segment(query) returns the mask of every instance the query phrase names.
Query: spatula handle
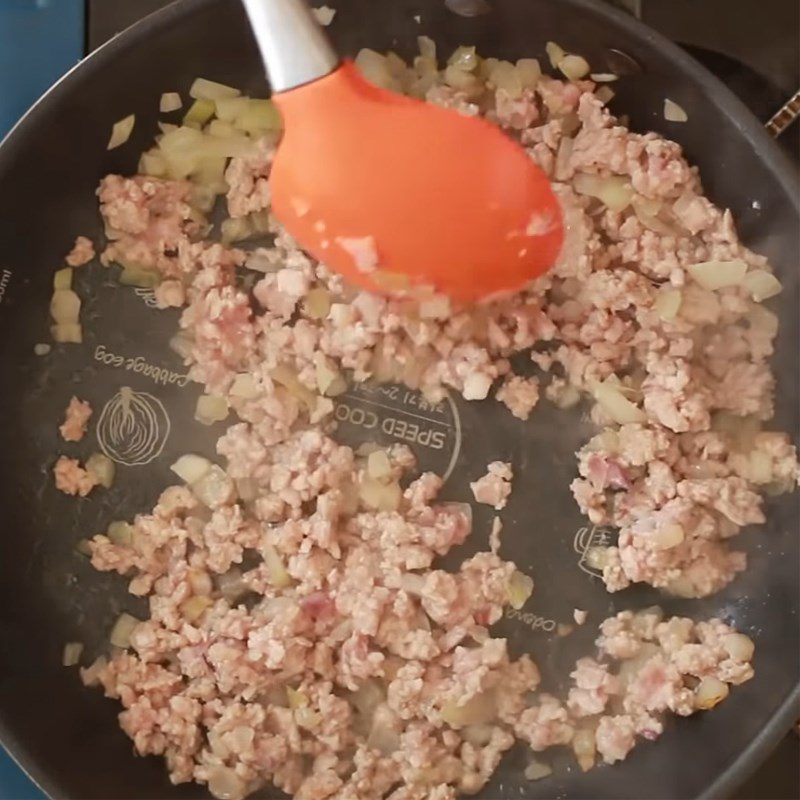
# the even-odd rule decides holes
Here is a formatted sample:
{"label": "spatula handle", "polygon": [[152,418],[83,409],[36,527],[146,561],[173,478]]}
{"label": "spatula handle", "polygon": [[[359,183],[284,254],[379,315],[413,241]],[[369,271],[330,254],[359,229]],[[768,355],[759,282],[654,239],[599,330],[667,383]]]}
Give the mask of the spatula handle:
{"label": "spatula handle", "polygon": [[332,72],[339,63],[339,58],[304,0],[242,0],[265,65],[268,78],[275,93],[289,90],[316,80]]}

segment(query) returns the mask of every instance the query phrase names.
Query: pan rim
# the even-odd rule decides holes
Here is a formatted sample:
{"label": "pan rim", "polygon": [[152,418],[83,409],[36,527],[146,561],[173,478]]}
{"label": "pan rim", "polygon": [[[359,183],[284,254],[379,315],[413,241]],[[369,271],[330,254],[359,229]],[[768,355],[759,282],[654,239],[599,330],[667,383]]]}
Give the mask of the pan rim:
{"label": "pan rim", "polygon": [[[690,77],[709,99],[725,116],[728,123],[738,128],[758,152],[761,159],[789,200],[795,215],[800,220],[800,195],[797,169],[760,122],[736,95],[720,80],[678,45],[628,14],[598,0],[558,0],[582,12],[606,21],[637,39],[644,45],[661,53],[673,67]],[[169,5],[152,13],[116,35],[73,66],[38,99],[0,141],[0,174],[5,163],[14,158],[17,141],[21,141],[29,128],[38,124],[39,118],[53,98],[70,91],[74,82],[90,69],[96,69],[113,60],[121,49],[136,46],[151,33],[224,0],[174,0]],[[726,768],[697,795],[698,800],[710,800],[727,796],[753,773],[791,727],[800,704],[800,674],[795,685],[764,727]],[[25,774],[50,798],[68,798],[61,787],[30,757],[14,732],[0,715],[0,743]]]}

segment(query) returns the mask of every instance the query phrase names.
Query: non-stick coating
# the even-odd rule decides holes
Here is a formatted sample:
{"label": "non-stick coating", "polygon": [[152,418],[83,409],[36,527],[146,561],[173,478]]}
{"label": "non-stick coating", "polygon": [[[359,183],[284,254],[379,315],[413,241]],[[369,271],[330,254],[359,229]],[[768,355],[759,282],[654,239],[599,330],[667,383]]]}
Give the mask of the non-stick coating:
{"label": "non-stick coating", "polygon": [[[207,796],[196,786],[171,787],[160,760],[133,758],[131,744],[116,726],[117,705],[80,686],[76,673],[59,665],[64,641],[86,641],[88,657],[98,651],[120,609],[138,610],[118,576],[95,573],[73,548],[78,540],[104,529],[108,522],[148,509],[169,478],[168,465],[182,451],[212,450],[217,431],[202,430],[190,419],[197,388],[184,385],[183,368],[166,347],[177,314],[152,310],[141,295],[114,287],[113,275],[95,264],[78,273],[86,341],[82,346],[55,346],[51,355],[36,357],[34,344],[49,341],[47,311],[52,276],[76,234],[101,236],[93,192],[100,177],[110,171],[133,172],[137,154],[153,137],[159,94],[186,88],[200,74],[262,95],[267,89],[237,0],[185,0],[113,40],[52,90],[0,147],[0,476],[0,734],[8,747],[51,796],[77,798],[171,798]],[[676,48],[626,17],[588,0],[492,0],[493,13],[469,20],[452,15],[440,0],[340,0],[331,33],[342,52],[353,54],[362,45],[411,55],[417,34],[432,35],[444,54],[461,42],[476,44],[482,54],[510,58],[542,55],[547,39],[587,56],[595,68],[605,72],[608,48],[619,48],[636,57],[644,72],[617,83],[616,111],[629,114],[633,129],[654,129],[682,142],[714,202],[732,208],[746,242],[771,258],[787,288],[777,302],[783,322],[776,364],[779,380],[777,427],[798,433],[798,205],[792,171],[753,119],[725,88]],[[437,418],[399,393],[348,398],[342,410],[342,437],[356,442],[372,412],[385,437],[414,436],[425,464],[443,470],[454,460],[448,496],[466,498],[466,484],[494,457],[512,457],[520,475],[506,518],[506,553],[532,574],[538,586],[523,618],[502,622],[515,650],[531,650],[553,688],[576,655],[591,648],[592,628],[614,609],[647,605],[659,599],[655,592],[631,591],[611,596],[583,568],[578,551],[603,531],[585,530],[566,488],[574,470],[572,452],[589,430],[585,420],[541,408],[525,426],[487,404],[447,406]],[[789,726],[798,696],[798,508],[796,495],[769,501],[769,524],[738,539],[752,559],[749,570],[722,593],[701,602],[664,601],[668,612],[730,618],[757,641],[756,676],[713,713],[670,723],[659,743],[641,745],[624,765],[582,773],[558,769],[552,778],[532,784],[521,779],[519,754],[505,763],[483,797],[719,797],[737,783]],[[80,446],[61,443],[55,427],[71,393],[90,399],[100,414],[123,385],[135,390],[156,415],[145,466],[119,465],[115,488],[79,501],[53,489],[49,470],[58,451],[85,456],[100,445],[93,432]],[[138,119],[131,143],[111,153],[105,150],[110,124],[135,110]],[[589,625],[561,639],[553,627],[570,620],[574,606],[590,610]],[[665,95],[684,106],[690,118],[684,125],[665,123],[661,112]],[[475,547],[484,546],[488,516],[479,516]],[[108,446],[113,435],[103,428],[98,437]]]}

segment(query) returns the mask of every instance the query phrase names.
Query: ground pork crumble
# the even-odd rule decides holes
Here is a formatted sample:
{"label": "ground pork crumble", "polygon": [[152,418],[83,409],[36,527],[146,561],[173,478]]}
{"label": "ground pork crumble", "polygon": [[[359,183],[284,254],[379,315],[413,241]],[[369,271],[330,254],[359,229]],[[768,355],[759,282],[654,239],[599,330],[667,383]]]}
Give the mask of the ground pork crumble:
{"label": "ground pork crumble", "polygon": [[[87,544],[94,567],[126,576],[131,594],[148,597],[151,618],[115,628],[118,651],[82,670],[82,679],[123,704],[120,723],[140,754],[164,755],[173,782],[204,782],[216,797],[239,800],[268,782],[302,800],[444,800],[482,788],[516,738],[538,751],[570,745],[582,769],[624,759],[637,740],[660,736],[663,716],[711,708],[751,675],[752,642],[719,620],[663,619],[658,611],[623,612],[601,624],[597,655],[578,660],[565,697],[536,692],[540,674],[530,656],[510,659],[505,642],[489,633],[507,605],[521,606],[531,593],[530,579],[499,557],[501,519],[492,524],[491,552],[477,553],[452,574],[437,568],[436,559],[469,536],[472,518],[463,504],[436,502],[442,479],[429,472],[402,484],[415,459],[406,446],[355,452],[331,439],[333,400],[349,381],[399,381],[438,402],[449,388],[480,401],[492,392],[522,421],[533,412],[541,394],[565,408],[590,398],[598,432],[579,453],[574,498],[593,523],[619,527],[619,542],[597,556],[611,592],[640,581],[689,597],[717,592],[745,567],[745,556],[727,545],[742,526],[762,522],[761,491],[788,491],[799,478],[795,452],[788,435],[760,430],[772,414],[774,381],[768,365],[778,321],[741,282],[699,280],[695,264],[725,262],[719,270],[769,271],[764,259],[739,244],[731,216],[710,204],[677,145],[654,134],[633,134],[609,115],[590,80],[567,82],[541,76],[518,92],[493,85],[484,62],[461,88],[403,66],[395,87],[469,114],[482,114],[517,136],[552,180],[566,216],[566,243],[555,269],[515,296],[460,310],[441,297],[381,297],[352,289],[302,252],[270,214],[269,169],[275,137],[265,137],[227,163],[223,184],[230,216],[223,225],[223,243],[209,241],[207,186],[158,173],[104,178],[97,192],[109,242],[100,260],[158,274],[157,304],[183,307],[179,343],[191,376],[239,417],[216,444],[225,468],[203,461],[190,484],[166,488],[153,511]],[[475,500],[501,510],[511,493],[512,466],[497,460],[472,486]],[[58,488],[84,495],[90,478],[74,459],[61,458],[54,469]],[[512,374],[509,357],[529,351],[541,377]],[[255,232],[273,234],[275,244],[246,251],[231,244]],[[240,266],[261,273],[250,291],[237,277]]]}

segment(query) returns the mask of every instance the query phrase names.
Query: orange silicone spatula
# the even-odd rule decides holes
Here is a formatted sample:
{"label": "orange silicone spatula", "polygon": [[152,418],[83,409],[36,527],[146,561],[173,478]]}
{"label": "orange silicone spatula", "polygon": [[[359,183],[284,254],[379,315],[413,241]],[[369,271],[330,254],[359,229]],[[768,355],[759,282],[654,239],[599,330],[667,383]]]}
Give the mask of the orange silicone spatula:
{"label": "orange silicone spatula", "polygon": [[376,291],[406,292],[431,287],[467,303],[518,289],[553,265],[563,237],[560,207],[547,179],[519,145],[491,123],[378,88],[366,81],[349,61],[341,63],[303,0],[244,0],[273,89],[273,99],[283,116],[284,132],[272,165],[271,182],[273,212],[304,249],[354,283]]}

